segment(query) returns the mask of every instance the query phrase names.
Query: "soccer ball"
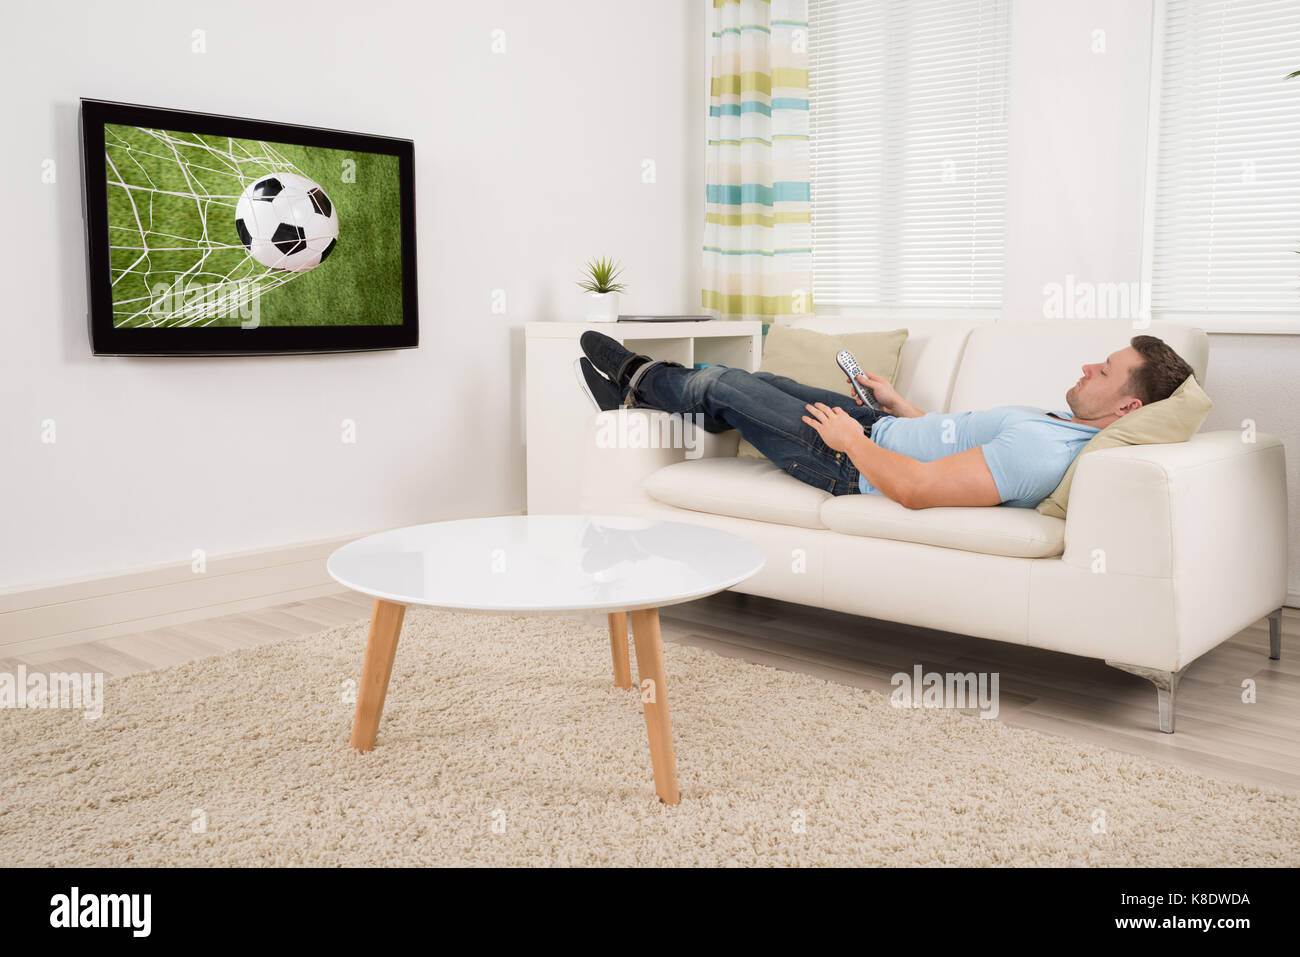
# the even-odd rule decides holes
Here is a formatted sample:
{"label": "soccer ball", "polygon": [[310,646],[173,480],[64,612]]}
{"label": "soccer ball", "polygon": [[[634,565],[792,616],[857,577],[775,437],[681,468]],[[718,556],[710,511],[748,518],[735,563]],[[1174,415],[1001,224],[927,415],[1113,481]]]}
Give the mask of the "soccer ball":
{"label": "soccer ball", "polygon": [[337,211],[321,187],[306,177],[286,172],[277,172],[258,178],[245,188],[237,201],[235,212],[235,227],[241,242],[254,260],[270,269],[298,273],[313,269],[326,259],[335,247],[339,231]]}

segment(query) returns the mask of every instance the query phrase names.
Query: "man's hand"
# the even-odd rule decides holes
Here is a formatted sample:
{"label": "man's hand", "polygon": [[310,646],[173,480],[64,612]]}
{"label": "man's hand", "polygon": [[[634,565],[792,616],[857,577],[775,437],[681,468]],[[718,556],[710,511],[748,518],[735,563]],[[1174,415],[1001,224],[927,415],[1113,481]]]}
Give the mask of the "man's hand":
{"label": "man's hand", "polygon": [[802,417],[802,421],[814,428],[825,443],[835,451],[844,452],[849,451],[850,447],[864,437],[865,430],[861,424],[841,408],[828,406],[824,403],[806,404],[809,415]]}
{"label": "man's hand", "polygon": [[[897,417],[915,417],[923,414],[904,399],[886,378],[865,371],[858,379],[862,385],[872,390],[877,402],[885,413]],[[865,405],[852,387],[852,381],[845,378],[850,387],[850,395],[858,406]]]}

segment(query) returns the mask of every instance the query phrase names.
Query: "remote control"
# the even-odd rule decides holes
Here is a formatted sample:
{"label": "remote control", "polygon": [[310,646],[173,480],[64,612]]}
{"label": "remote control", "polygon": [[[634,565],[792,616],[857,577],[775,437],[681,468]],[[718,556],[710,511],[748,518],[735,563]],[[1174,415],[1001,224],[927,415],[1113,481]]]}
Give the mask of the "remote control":
{"label": "remote control", "polygon": [[853,353],[849,350],[845,349],[836,354],[836,362],[841,369],[848,377],[856,393],[866,406],[877,411],[882,411],[871,389],[864,386],[859,382],[857,377],[862,374],[862,370]]}

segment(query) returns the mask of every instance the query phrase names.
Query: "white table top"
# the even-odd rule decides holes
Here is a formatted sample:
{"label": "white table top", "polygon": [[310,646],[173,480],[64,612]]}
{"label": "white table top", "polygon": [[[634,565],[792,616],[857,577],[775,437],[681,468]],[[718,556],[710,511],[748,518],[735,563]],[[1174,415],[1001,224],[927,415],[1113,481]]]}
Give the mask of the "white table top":
{"label": "white table top", "polygon": [[326,566],[333,579],[355,591],[398,603],[492,612],[629,611],[675,604],[719,592],[752,576],[762,568],[765,559],[758,545],[729,533],[691,524],[613,516],[535,515],[470,519],[413,526],[376,534],[341,547],[331,555]]}

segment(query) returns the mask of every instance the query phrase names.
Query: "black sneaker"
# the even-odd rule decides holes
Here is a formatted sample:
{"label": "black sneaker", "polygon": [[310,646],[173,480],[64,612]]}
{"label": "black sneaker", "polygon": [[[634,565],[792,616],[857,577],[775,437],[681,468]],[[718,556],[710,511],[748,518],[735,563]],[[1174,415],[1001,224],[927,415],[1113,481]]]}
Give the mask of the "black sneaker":
{"label": "black sneaker", "polygon": [[595,369],[587,358],[578,358],[574,364],[575,379],[597,411],[608,411],[618,408],[621,404],[621,391]]}
{"label": "black sneaker", "polygon": [[625,392],[632,375],[640,366],[649,361],[649,357],[633,353],[615,340],[603,334],[590,330],[583,333],[580,338],[580,345],[584,353],[596,370],[617,387],[621,395]]}

